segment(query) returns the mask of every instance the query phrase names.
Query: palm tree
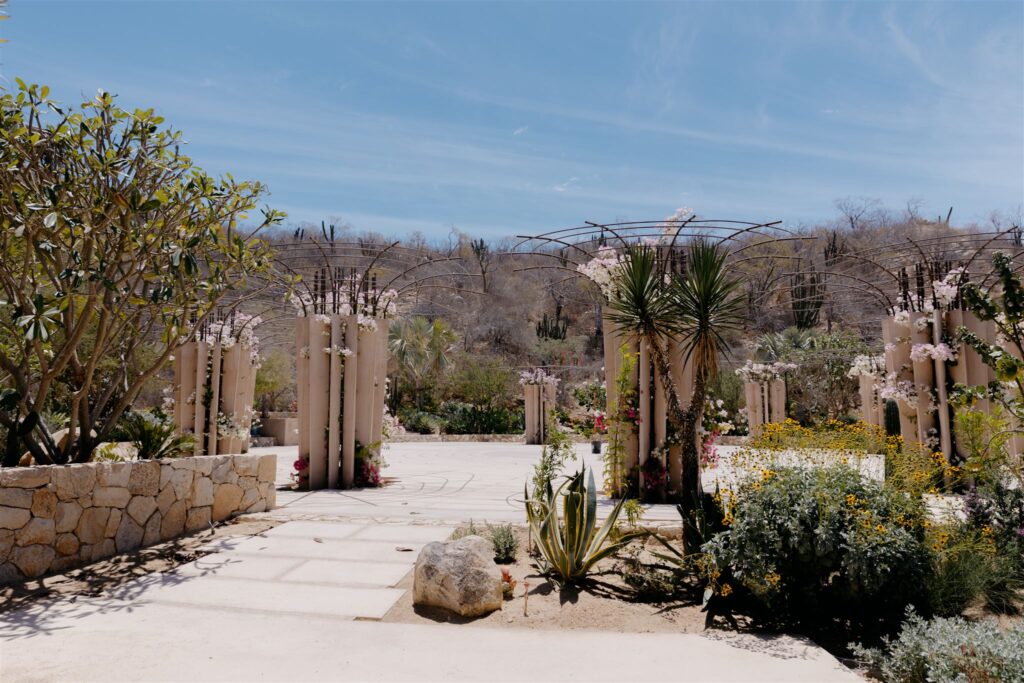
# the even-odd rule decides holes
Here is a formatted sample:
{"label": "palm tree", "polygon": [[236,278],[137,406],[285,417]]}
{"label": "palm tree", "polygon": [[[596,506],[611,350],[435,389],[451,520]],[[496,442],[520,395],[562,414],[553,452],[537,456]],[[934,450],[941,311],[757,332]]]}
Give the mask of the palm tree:
{"label": "palm tree", "polygon": [[441,320],[437,319],[432,322],[420,315],[409,319],[392,321],[389,330],[389,349],[398,364],[399,374],[412,388],[418,410],[422,408],[422,389],[425,382],[431,377],[442,373],[451,363],[450,355],[458,340],[457,334]]}
{"label": "palm tree", "polygon": [[[694,369],[694,383],[690,406],[681,425],[682,457],[681,506],[685,517],[692,522],[700,501],[701,488],[697,433],[708,387],[718,374],[718,358],[729,351],[727,335],[742,330],[744,323],[744,305],[739,292],[740,282],[729,274],[726,262],[728,254],[719,244],[700,237],[689,244],[686,272],[673,279],[671,284],[675,313],[678,317],[684,362],[692,360]],[[687,535],[684,528],[684,544]]]}
{"label": "palm tree", "polygon": [[[645,244],[627,247],[609,304],[608,320],[621,330],[632,334],[648,347],[665,392],[668,421],[682,438],[682,479],[681,502],[684,514],[691,521],[699,503],[700,489],[699,453],[696,438],[708,386],[717,374],[719,356],[728,351],[727,334],[743,327],[743,301],[738,295],[739,282],[728,274],[726,266],[727,252],[709,239],[697,238],[689,244],[686,271],[680,274],[668,274],[655,248]],[[682,409],[677,386],[672,378],[668,342],[680,339],[683,353],[678,362],[694,362],[694,384],[689,409]]]}

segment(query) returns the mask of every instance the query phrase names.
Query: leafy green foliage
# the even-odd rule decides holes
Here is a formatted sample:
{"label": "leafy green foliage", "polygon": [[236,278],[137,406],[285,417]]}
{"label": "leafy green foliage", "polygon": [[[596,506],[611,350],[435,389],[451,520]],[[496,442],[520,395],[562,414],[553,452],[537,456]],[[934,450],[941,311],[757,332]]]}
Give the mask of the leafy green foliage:
{"label": "leafy green foliage", "polygon": [[[206,175],[182,153],[182,135],[163,126],[164,121],[151,110],[123,110],[106,91],[77,107],[65,107],[49,99],[47,88],[20,83],[18,92],[0,96],[0,168],[0,244],[0,367],[20,396],[16,411],[0,410],[0,422],[10,427],[13,412],[24,414],[57,408],[69,413],[69,437],[56,444],[43,429],[24,435],[25,445],[39,464],[88,460],[96,444],[105,441],[146,383],[164,367],[180,342],[191,335],[190,321],[202,324],[227,294],[249,284],[249,276],[266,270],[270,262],[265,248],[238,230],[265,191],[262,185]],[[282,215],[267,209],[255,230],[278,222]]]}
{"label": "leafy green foliage", "polygon": [[159,419],[151,414],[138,412],[131,412],[124,415],[113,435],[114,439],[132,442],[137,451],[137,459],[144,460],[173,458],[191,455],[193,451],[195,440],[192,435],[178,435],[174,425],[168,421]]}
{"label": "leafy green foliage", "polygon": [[398,381],[403,382],[412,389],[414,401],[418,409],[423,407],[423,389],[427,383],[436,380],[450,365],[452,352],[458,340],[456,333],[441,319],[429,320],[421,315],[410,318],[394,319],[389,326],[389,349],[398,366]]}
{"label": "leafy green foliage", "polygon": [[538,498],[543,496],[545,491],[550,490],[552,481],[561,473],[568,460],[576,458],[573,442],[569,436],[561,430],[555,420],[549,415],[546,428],[547,443],[543,446],[540,459],[534,468],[534,473],[532,479],[533,495]]}
{"label": "leafy green foliage", "polygon": [[906,605],[922,598],[923,585],[929,569],[929,556],[924,543],[924,506],[908,496],[864,480],[854,468],[841,467],[768,470],[740,486],[731,509],[728,529],[702,546],[718,576],[731,576],[765,605],[782,622],[811,622],[838,619],[876,625],[901,615]]}
{"label": "leafy green foliage", "polygon": [[634,539],[643,536],[647,532],[633,532],[620,535],[613,541],[609,533],[614,529],[624,501],[620,500],[610,512],[602,526],[597,526],[597,507],[598,497],[592,471],[582,469],[553,490],[549,483],[542,497],[530,497],[524,486],[526,512],[534,541],[539,552],[541,569],[559,583],[571,584],[580,582],[597,562],[611,556]]}

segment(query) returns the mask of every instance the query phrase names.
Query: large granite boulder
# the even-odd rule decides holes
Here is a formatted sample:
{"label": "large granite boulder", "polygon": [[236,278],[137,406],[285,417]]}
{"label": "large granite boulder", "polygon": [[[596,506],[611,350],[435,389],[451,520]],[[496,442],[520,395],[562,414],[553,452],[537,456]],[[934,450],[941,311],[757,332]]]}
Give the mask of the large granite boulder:
{"label": "large granite boulder", "polygon": [[414,578],[414,604],[444,608],[465,617],[480,616],[502,608],[501,572],[493,560],[494,554],[492,544],[481,536],[470,535],[454,541],[429,543],[421,551],[416,562]]}

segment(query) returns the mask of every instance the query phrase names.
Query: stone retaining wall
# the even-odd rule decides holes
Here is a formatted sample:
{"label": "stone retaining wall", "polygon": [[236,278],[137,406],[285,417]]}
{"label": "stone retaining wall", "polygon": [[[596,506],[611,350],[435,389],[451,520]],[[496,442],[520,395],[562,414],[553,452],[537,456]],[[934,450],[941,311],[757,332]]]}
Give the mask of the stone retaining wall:
{"label": "stone retaining wall", "polygon": [[165,541],[186,533],[208,528],[212,521],[219,521],[242,512],[260,512],[275,507],[276,454],[205,456],[162,460],[9,468],[0,469],[0,584],[62,571],[119,553]]}

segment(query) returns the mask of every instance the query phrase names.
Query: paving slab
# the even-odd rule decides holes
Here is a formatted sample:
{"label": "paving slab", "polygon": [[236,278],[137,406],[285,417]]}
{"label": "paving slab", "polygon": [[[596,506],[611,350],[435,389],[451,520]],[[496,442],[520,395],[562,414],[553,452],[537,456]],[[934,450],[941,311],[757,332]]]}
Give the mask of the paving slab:
{"label": "paving slab", "polygon": [[[272,620],[234,609],[202,610],[190,606],[155,603],[136,604],[108,600],[101,604],[41,603],[0,627],[0,679],[24,683],[154,681],[576,681],[853,682],[862,680],[808,641],[788,637],[764,638],[740,633],[709,637],[694,635],[522,630],[441,624],[424,625],[365,622],[328,616],[295,615],[275,610]],[[116,647],[117,656],[96,656],[113,652]]]}
{"label": "paving slab", "polygon": [[131,585],[109,593],[115,600],[126,594],[133,594],[134,603],[149,602],[168,604],[181,604],[207,609],[231,609],[268,612],[378,619],[382,618],[404,592],[398,589],[353,587],[336,585],[311,585],[295,582],[252,580],[207,575],[198,577],[183,577],[169,572],[164,583],[150,587],[140,596]]}
{"label": "paving slab", "polygon": [[277,578],[284,582],[300,582],[324,584],[341,584],[351,586],[378,587],[394,587],[409,573],[411,565],[404,563],[370,562],[353,562],[333,560],[306,560],[287,570]]}

